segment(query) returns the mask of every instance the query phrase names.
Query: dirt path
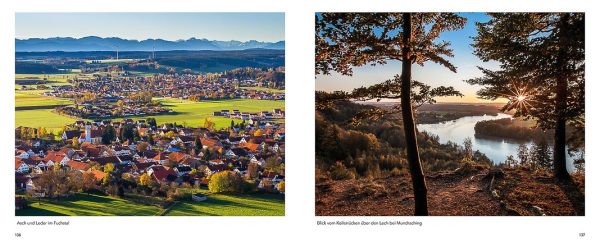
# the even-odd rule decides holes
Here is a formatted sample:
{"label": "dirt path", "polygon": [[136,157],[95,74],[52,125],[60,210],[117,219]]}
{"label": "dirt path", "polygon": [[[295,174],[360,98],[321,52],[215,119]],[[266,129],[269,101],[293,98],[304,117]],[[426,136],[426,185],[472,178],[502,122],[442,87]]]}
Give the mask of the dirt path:
{"label": "dirt path", "polygon": [[[584,205],[585,197],[583,176],[575,176],[572,183],[560,183],[547,174],[535,175],[529,171],[521,169],[513,169],[493,170],[483,169],[467,173],[459,172],[448,172],[431,174],[427,175],[429,207],[430,215],[460,215],[464,216],[483,215],[584,215],[585,210]],[[410,177],[405,174],[370,181],[366,179],[338,181],[318,184],[316,188],[316,214],[321,216],[328,215],[358,215],[363,216],[406,215],[413,215],[414,202]],[[493,187],[490,189],[491,179],[494,179]]]}

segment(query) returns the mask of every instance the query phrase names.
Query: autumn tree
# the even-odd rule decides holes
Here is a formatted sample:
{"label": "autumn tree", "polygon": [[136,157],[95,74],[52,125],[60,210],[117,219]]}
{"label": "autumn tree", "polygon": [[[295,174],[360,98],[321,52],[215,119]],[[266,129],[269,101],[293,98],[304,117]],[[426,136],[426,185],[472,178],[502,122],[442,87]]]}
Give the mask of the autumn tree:
{"label": "autumn tree", "polygon": [[109,173],[113,172],[115,167],[113,163],[107,163],[106,165],[105,163],[104,169],[103,169],[105,173],[109,174]]}
{"label": "autumn tree", "polygon": [[323,13],[317,16],[316,31],[316,61],[315,68],[317,73],[328,74],[332,71],[351,76],[353,74],[352,67],[358,66],[384,64],[390,61],[402,61],[401,75],[388,84],[400,90],[393,96],[400,100],[400,107],[404,127],[406,143],[406,151],[414,190],[415,202],[415,215],[428,215],[427,202],[427,189],[418,151],[416,132],[411,95],[412,83],[412,65],[417,64],[423,66],[427,60],[441,65],[456,73],[456,67],[446,59],[454,54],[449,46],[449,42],[437,40],[441,32],[459,29],[466,23],[466,19],[455,14],[449,13]]}
{"label": "autumn tree", "polygon": [[515,117],[534,118],[541,129],[554,129],[554,149],[552,162],[555,176],[561,180],[569,177],[566,167],[566,125],[570,124],[576,128],[584,126],[585,50],[585,22],[584,13],[565,13],[489,13],[490,21],[477,24],[478,33],[474,40],[474,54],[484,61],[495,61],[500,63],[499,69],[493,70],[480,67],[483,76],[468,80],[470,84],[485,86],[477,93],[481,98],[488,99],[506,98],[510,100],[502,110],[515,110]]}
{"label": "autumn tree", "polygon": [[151,177],[146,173],[145,173],[141,175],[139,179],[139,184],[143,186],[148,186],[150,183]]}
{"label": "autumn tree", "polygon": [[216,123],[212,121],[207,118],[205,118],[203,125],[203,127],[210,130],[214,130],[215,124]]}
{"label": "autumn tree", "polygon": [[83,175],[82,186],[83,190],[89,194],[89,190],[90,191],[97,189],[97,182],[95,176],[92,172],[85,172]]}
{"label": "autumn tree", "polygon": [[74,137],[72,140],[72,147],[75,148],[79,148],[79,139],[78,137]]}
{"label": "autumn tree", "polygon": [[228,171],[221,171],[211,176],[208,186],[210,192],[215,193],[231,193],[242,192],[243,188],[243,179],[235,173]]}
{"label": "autumn tree", "polygon": [[247,174],[248,178],[253,179],[258,177],[258,168],[259,168],[257,163],[252,162],[248,164],[247,170]]}

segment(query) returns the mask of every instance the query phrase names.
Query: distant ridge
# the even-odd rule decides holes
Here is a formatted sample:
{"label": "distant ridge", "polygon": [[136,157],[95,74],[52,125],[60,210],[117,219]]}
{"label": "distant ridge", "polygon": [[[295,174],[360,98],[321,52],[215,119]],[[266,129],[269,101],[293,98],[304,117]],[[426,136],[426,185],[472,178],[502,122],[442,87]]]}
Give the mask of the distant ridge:
{"label": "distant ridge", "polygon": [[228,41],[223,41],[192,38],[185,40],[170,41],[162,39],[131,40],[113,37],[105,38],[94,36],[87,36],[89,37],[75,38],[64,37],[48,38],[15,39],[16,52],[30,52],[63,51],[71,52],[80,51],[112,51],[116,50],[125,51],[149,51],[153,50],[158,51],[189,50],[235,50],[258,49],[268,49],[285,50],[285,41],[273,42],[264,42],[253,40],[243,42],[234,40]]}

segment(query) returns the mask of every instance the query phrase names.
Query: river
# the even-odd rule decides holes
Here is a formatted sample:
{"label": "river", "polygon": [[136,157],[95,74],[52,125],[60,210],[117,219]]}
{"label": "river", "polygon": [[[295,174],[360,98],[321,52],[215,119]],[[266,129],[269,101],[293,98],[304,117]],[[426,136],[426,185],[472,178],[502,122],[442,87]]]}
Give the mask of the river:
{"label": "river", "polygon": [[[511,141],[491,138],[492,139],[475,138],[475,132],[474,128],[476,123],[480,121],[504,118],[510,118],[513,116],[506,114],[499,114],[496,116],[487,115],[481,116],[470,116],[464,117],[454,120],[433,124],[421,124],[417,125],[418,131],[427,132],[439,136],[440,143],[445,143],[449,141],[462,145],[464,140],[469,137],[472,139],[473,147],[473,151],[478,150],[483,153],[496,164],[497,164],[506,160],[507,156],[512,155],[517,160],[517,149],[520,143],[526,143],[529,148],[534,144],[530,141],[526,142]],[[567,168],[570,173],[574,170],[573,161],[573,157],[570,157],[567,153]]]}

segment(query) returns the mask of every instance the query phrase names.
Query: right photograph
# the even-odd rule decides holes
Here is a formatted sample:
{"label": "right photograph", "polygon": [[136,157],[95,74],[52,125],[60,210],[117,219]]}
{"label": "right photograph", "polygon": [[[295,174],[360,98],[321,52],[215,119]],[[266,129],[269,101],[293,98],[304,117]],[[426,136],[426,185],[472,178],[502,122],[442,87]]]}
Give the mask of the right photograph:
{"label": "right photograph", "polygon": [[585,14],[564,12],[554,13],[346,13],[324,13],[315,13],[315,74],[316,81],[315,104],[315,212],[319,216],[585,216]]}

